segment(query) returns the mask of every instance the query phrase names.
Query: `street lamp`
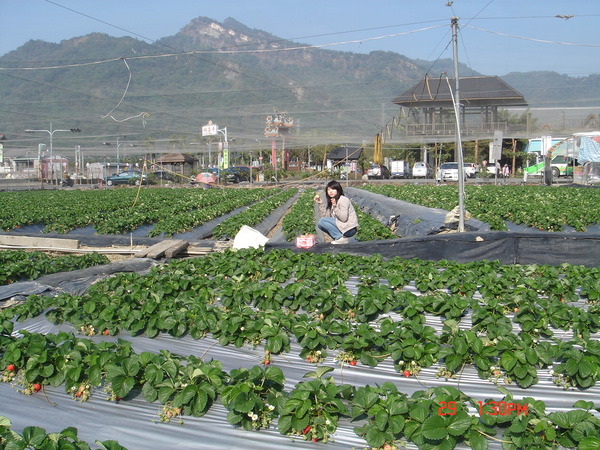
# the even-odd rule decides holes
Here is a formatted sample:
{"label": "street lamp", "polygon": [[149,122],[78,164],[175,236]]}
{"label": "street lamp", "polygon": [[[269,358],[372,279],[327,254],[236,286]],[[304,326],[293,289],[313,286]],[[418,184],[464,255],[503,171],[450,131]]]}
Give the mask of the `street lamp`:
{"label": "street lamp", "polygon": [[[52,129],[52,123],[50,123],[50,130],[34,129],[26,129],[25,132],[30,133],[41,132],[45,132],[49,134],[50,138],[50,150],[51,172],[51,179],[53,184],[55,183],[54,172],[53,146],[53,137],[54,133],[59,132],[68,132],[77,133],[82,131],[78,128],[72,128],[68,130],[59,129],[55,130]],[[62,178],[62,172],[61,174],[61,180]]]}
{"label": "street lamp", "polygon": [[[120,136],[116,138],[117,148],[116,154],[117,166],[117,170],[119,174],[121,172],[120,167],[120,155],[119,151],[120,147],[122,144],[119,142]],[[103,142],[104,145],[109,146],[112,144],[109,142]]]}
{"label": "street lamp", "polygon": [[[202,137],[211,136],[216,136],[220,133],[224,135],[223,156],[223,161],[219,161],[219,168],[225,165],[229,167],[228,137],[227,131],[227,127],[220,129],[216,123],[215,125],[212,121],[208,121],[207,125],[202,126]],[[210,141],[209,143],[209,153],[210,151]],[[210,153],[209,158],[210,160]]]}

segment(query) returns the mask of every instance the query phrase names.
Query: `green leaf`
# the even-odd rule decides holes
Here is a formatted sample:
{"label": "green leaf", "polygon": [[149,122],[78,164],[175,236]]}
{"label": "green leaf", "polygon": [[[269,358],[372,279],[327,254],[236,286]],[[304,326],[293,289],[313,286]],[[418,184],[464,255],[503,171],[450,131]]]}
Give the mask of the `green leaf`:
{"label": "green leaf", "polygon": [[448,429],[446,428],[446,424],[444,420],[441,416],[432,416],[424,421],[421,429],[423,435],[428,439],[436,441],[442,440],[444,438],[448,435]]}
{"label": "green leaf", "polygon": [[166,404],[175,393],[176,392],[173,388],[166,386],[159,388],[158,395],[158,401],[162,404]]}
{"label": "green leaf", "polygon": [[430,411],[429,407],[422,403],[417,403],[417,405],[409,409],[409,416],[413,419],[419,422],[424,422],[427,417],[430,416]]}
{"label": "green leaf", "polygon": [[597,450],[600,446],[600,437],[590,436],[588,436],[581,440],[578,445],[578,450]]}
{"label": "green leaf", "polygon": [[208,394],[203,390],[198,390],[192,410],[193,410],[194,415],[200,415],[206,413],[209,399]]}
{"label": "green leaf", "polygon": [[457,414],[453,416],[449,416],[447,427],[449,433],[455,436],[459,436],[465,433],[465,432],[471,425],[471,418],[466,412],[462,411]]}
{"label": "green leaf", "polygon": [[289,416],[280,416],[278,420],[278,428],[280,433],[284,435],[288,435],[291,430],[292,424],[292,417],[288,415]]}
{"label": "green leaf", "polygon": [[235,398],[233,404],[234,408],[238,411],[243,413],[247,413],[253,410],[255,404],[254,400],[248,393],[244,392],[239,392]]}
{"label": "green leaf", "polygon": [[387,412],[383,409],[381,409],[375,414],[374,419],[375,426],[381,431],[385,431],[388,425],[389,416]]}
{"label": "green leaf", "polygon": [[482,434],[475,430],[472,430],[469,435],[468,444],[469,442],[471,450],[487,450],[488,446],[488,442],[486,438]]}
{"label": "green leaf", "polygon": [[46,438],[46,432],[43,428],[32,426],[24,428],[22,435],[25,442],[29,447],[36,448],[40,447],[42,443]]}
{"label": "green leaf", "polygon": [[307,378],[313,377],[316,378],[320,378],[325,374],[330,372],[334,370],[334,368],[332,367],[324,366],[320,366],[314,371],[308,372],[302,377]]}
{"label": "green leaf", "polygon": [[587,410],[594,408],[594,403],[590,401],[578,400],[573,405],[574,408],[579,408]]}
{"label": "green leaf", "polygon": [[592,374],[593,368],[592,364],[590,364],[588,357],[583,357],[579,363],[579,373],[582,377],[586,378],[590,376]]}
{"label": "green leaf", "polygon": [[506,351],[502,353],[501,358],[501,363],[504,369],[508,371],[510,371],[514,368],[518,361],[514,353],[510,351]]}
{"label": "green leaf", "polygon": [[196,385],[188,385],[184,389],[183,388],[181,401],[183,405],[187,404],[193,399],[197,392],[197,389]]}
{"label": "green leaf", "polygon": [[117,396],[124,397],[130,392],[133,387],[135,383],[135,379],[133,377],[125,376],[121,375],[121,376],[114,377],[111,381],[113,390]]}
{"label": "green leaf", "polygon": [[147,402],[151,403],[157,400],[158,396],[158,390],[150,383],[144,383],[143,387],[142,388],[142,394],[144,398]]}
{"label": "green leaf", "polygon": [[100,446],[101,449],[110,450],[127,450],[126,447],[121,446],[117,441],[111,440],[100,441],[96,440],[95,443]]}
{"label": "green leaf", "polygon": [[577,423],[588,418],[590,414],[589,412],[580,410],[572,410],[568,412],[552,412],[547,416],[550,421],[554,424],[566,429],[570,429]]}
{"label": "green leaf", "polygon": [[375,448],[380,448],[385,444],[386,440],[387,434],[374,427],[369,427],[364,437],[370,447]]}

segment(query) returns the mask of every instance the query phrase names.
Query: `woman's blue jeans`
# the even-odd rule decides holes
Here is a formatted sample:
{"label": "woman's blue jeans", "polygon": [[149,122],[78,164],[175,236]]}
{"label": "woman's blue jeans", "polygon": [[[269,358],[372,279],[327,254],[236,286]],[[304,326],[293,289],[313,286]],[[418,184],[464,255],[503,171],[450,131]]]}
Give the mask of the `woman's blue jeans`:
{"label": "woman's blue jeans", "polygon": [[357,231],[356,228],[349,230],[345,233],[342,233],[337,226],[334,217],[321,217],[318,222],[317,225],[319,229],[327,233],[331,238],[335,240],[341,238],[342,236],[347,237],[351,237],[355,235]]}

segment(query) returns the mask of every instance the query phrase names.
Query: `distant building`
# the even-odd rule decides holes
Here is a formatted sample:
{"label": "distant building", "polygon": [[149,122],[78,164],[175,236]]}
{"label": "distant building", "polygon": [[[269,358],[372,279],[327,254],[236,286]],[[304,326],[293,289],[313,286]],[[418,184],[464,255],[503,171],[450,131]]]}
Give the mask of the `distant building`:
{"label": "distant building", "polygon": [[[528,106],[524,96],[496,76],[459,77],[460,113],[461,135],[474,139],[484,139],[493,137],[495,130],[502,130],[506,137],[526,131],[523,124],[512,125],[498,118],[499,109]],[[456,136],[456,123],[453,98],[455,87],[455,79],[443,77],[435,78],[426,77],[416,85],[394,98],[392,102],[409,110],[401,127],[402,133],[408,136],[420,136],[425,140],[441,142],[444,136],[451,137]]]}

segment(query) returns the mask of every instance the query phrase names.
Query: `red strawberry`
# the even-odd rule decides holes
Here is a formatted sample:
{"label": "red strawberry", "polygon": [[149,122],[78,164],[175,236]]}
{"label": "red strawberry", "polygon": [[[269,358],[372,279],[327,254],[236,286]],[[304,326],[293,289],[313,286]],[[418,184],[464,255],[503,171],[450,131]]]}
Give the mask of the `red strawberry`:
{"label": "red strawberry", "polygon": [[6,368],[7,371],[11,372],[15,370],[16,368],[14,364],[9,364]]}
{"label": "red strawberry", "polygon": [[35,383],[33,386],[33,390],[34,392],[38,392],[41,388],[42,387],[39,383]]}
{"label": "red strawberry", "polygon": [[109,335],[110,333],[108,329],[106,329],[103,331],[103,335]]}
{"label": "red strawberry", "polygon": [[411,376],[411,372],[407,370],[405,370],[404,369],[403,374],[405,377],[409,377]]}
{"label": "red strawberry", "polygon": [[264,365],[269,365],[270,363],[270,361],[269,360],[265,360],[263,361]]}
{"label": "red strawberry", "polygon": [[314,436],[311,440],[313,441],[311,442],[316,442],[319,440],[315,437]]}
{"label": "red strawberry", "polygon": [[355,360],[351,360],[349,364],[352,366],[355,366],[357,363],[357,361]]}
{"label": "red strawberry", "polygon": [[122,397],[117,396],[116,395],[115,400],[118,401],[122,400]]}
{"label": "red strawberry", "polygon": [[303,431],[303,434],[307,434],[310,430],[311,428],[309,424]]}

